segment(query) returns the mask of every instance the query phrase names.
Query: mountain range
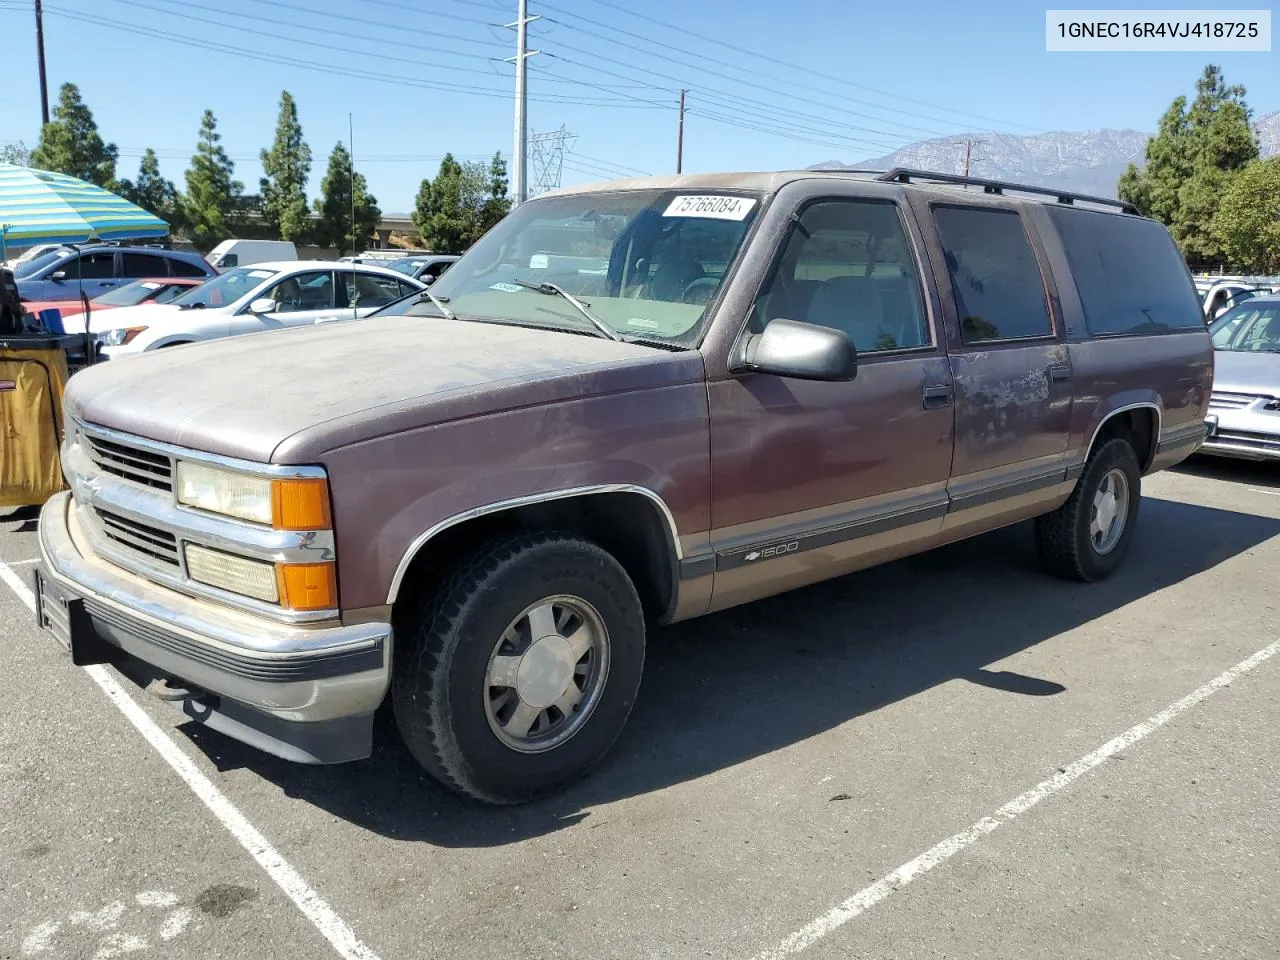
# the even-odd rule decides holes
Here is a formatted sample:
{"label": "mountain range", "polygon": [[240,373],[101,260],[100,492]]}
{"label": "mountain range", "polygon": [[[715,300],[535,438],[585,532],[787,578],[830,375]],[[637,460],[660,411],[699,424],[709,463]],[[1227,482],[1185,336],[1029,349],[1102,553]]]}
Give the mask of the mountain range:
{"label": "mountain range", "polygon": [[[1117,181],[1130,162],[1142,164],[1149,134],[1139,130],[1107,130],[1080,132],[1058,131],[1019,137],[995,132],[966,133],[916,142],[884,156],[853,163],[830,161],[812,165],[816,168],[835,169],[861,168],[888,169],[901,166],[947,173],[963,173],[966,142],[971,142],[970,174],[974,176],[1050,187],[1111,198],[1115,198]],[[1257,118],[1255,126],[1263,156],[1280,155],[1280,110]]]}

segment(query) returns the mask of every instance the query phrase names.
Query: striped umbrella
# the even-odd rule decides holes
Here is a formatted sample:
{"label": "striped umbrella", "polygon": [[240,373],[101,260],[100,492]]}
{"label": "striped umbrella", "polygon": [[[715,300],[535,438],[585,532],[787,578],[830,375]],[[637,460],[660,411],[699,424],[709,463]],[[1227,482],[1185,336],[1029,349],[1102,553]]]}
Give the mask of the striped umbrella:
{"label": "striped umbrella", "polygon": [[68,175],[0,162],[0,260],[5,259],[7,247],[25,247],[45,243],[75,243],[93,239],[161,238],[168,234],[168,224],[143,209],[106,190]]}

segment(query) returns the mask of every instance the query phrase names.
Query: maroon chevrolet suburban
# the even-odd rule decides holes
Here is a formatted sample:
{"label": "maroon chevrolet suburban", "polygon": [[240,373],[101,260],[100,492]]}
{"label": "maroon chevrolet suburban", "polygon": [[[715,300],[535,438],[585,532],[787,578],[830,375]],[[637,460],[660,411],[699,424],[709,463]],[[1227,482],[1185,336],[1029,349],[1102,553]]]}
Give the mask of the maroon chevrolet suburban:
{"label": "maroon chevrolet suburban", "polygon": [[559,191],[520,205],[431,287],[364,321],[273,331],[110,362],[76,375],[67,389],[63,467],[71,491],[47,502],[40,519],[39,618],[81,664],[108,662],[201,722],[286,759],[328,763],[368,756],[373,714],[387,699],[411,753],[447,786],[487,802],[518,802],[581,776],[610,750],[638,696],[648,625],[688,619],[1031,518],[1047,569],[1078,581],[1100,580],[1119,567],[1136,532],[1143,476],[1181,461],[1203,441],[1214,359],[1192,280],[1165,228],[1119,203],[1008,184],[896,169],[882,175],[816,172],[655,177]]}

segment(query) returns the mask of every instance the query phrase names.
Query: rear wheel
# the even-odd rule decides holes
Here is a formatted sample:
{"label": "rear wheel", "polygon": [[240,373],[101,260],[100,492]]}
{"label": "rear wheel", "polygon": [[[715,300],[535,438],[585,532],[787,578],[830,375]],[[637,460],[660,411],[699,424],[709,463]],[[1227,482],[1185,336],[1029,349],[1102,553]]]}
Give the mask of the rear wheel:
{"label": "rear wheel", "polygon": [[1132,447],[1126,439],[1115,438],[1094,450],[1069,500],[1055,512],[1037,518],[1035,527],[1038,550],[1047,568],[1058,576],[1083,581],[1097,581],[1111,575],[1123,562],[1136,529],[1141,491],[1141,471]]}
{"label": "rear wheel", "polygon": [[533,533],[498,539],[478,551],[452,571],[420,618],[416,635],[397,651],[392,684],[392,703],[397,723],[408,748],[429,773],[454,790],[489,803],[517,803],[560,787],[582,776],[602,758],[619,735],[634,704],[643,667],[645,635],[642,607],[631,580],[612,555],[587,540],[554,533]]}

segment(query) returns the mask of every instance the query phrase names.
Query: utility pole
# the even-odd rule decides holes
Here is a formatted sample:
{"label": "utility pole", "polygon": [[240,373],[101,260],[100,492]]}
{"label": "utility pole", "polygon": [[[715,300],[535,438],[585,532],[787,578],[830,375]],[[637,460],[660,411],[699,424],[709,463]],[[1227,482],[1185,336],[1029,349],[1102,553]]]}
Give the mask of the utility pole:
{"label": "utility pole", "polygon": [[515,28],[517,40],[516,56],[508,61],[515,64],[515,100],[514,143],[512,163],[512,177],[514,192],[512,208],[527,199],[527,78],[527,59],[540,51],[530,51],[527,47],[527,25],[540,17],[529,17],[527,13],[527,0],[518,0],[518,16],[515,22],[506,26]]}
{"label": "utility pole", "polygon": [[963,176],[968,177],[970,173],[972,158],[972,152],[974,147],[984,145],[986,141],[981,139],[967,138],[962,141],[954,141],[955,145],[964,147],[963,162]]}
{"label": "utility pole", "polygon": [[48,100],[43,28],[42,0],[34,0],[37,53],[42,119],[42,128],[50,122]]}
{"label": "utility pole", "polygon": [[680,89],[678,129],[677,147],[676,174],[682,173],[683,146],[684,132],[685,105],[687,89]]}
{"label": "utility pole", "polygon": [[353,113],[349,111],[349,159],[350,173],[351,229],[352,246],[351,255],[356,256],[356,187],[354,161],[353,123]]}

